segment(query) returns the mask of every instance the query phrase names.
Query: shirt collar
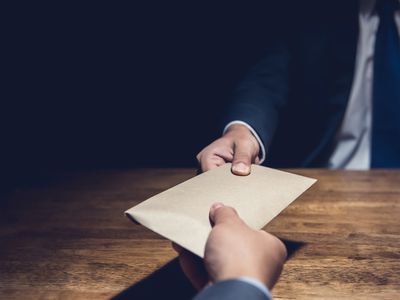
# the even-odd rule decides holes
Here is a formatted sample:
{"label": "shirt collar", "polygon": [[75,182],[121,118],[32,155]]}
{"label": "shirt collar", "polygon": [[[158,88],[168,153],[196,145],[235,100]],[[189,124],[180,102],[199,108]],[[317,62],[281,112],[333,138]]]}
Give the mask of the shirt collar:
{"label": "shirt collar", "polygon": [[[360,12],[361,14],[370,16],[373,15],[375,6],[376,4],[376,0],[360,0]],[[400,5],[400,0],[396,0],[399,2],[399,7]]]}

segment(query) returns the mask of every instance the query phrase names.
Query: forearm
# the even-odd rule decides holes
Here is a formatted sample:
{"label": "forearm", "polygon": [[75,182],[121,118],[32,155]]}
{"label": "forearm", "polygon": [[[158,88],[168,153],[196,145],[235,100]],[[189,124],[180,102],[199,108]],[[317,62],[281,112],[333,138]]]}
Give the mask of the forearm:
{"label": "forearm", "polygon": [[265,147],[269,146],[278,123],[279,112],[287,101],[289,69],[289,51],[285,43],[281,41],[269,50],[265,57],[256,65],[240,83],[233,93],[233,100],[224,119],[224,126],[230,122],[237,120],[243,121],[255,130]]}

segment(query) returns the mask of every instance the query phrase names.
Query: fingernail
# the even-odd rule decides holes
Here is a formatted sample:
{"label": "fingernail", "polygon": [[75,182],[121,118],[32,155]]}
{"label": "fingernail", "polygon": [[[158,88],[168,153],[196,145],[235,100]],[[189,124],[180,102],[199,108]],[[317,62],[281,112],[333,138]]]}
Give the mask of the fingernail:
{"label": "fingernail", "polygon": [[219,202],[215,202],[217,203],[212,204],[211,209],[215,211],[217,209],[224,206],[224,204]]}
{"label": "fingernail", "polygon": [[250,173],[250,167],[245,164],[240,162],[234,165],[233,164],[232,171],[234,172],[242,175],[246,175]]}

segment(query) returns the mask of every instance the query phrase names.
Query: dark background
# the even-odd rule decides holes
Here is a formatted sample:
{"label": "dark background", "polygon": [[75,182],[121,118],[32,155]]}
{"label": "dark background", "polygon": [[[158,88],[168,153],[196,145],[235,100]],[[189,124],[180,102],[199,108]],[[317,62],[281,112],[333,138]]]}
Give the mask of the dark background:
{"label": "dark background", "polygon": [[262,56],[277,26],[277,4],[267,1],[248,1],[185,1],[179,2],[159,1],[140,4],[109,2],[46,4],[29,3],[17,4],[5,11],[8,15],[3,43],[6,47],[5,98],[2,166],[3,184],[10,186],[30,181],[53,172],[68,170],[141,167],[145,166],[168,167],[196,167],[195,155],[205,146],[220,135],[223,127],[220,123],[234,86],[251,66]]}

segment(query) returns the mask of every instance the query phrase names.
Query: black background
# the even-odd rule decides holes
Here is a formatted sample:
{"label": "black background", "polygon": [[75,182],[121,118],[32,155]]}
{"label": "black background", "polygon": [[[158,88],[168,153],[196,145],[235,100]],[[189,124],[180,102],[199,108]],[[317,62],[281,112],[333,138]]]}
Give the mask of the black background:
{"label": "black background", "polygon": [[127,168],[147,166],[166,167],[196,167],[195,154],[221,134],[221,119],[233,88],[249,67],[259,59],[267,47],[278,18],[276,5],[268,1],[181,1],[146,1],[146,4],[119,3],[115,1],[107,3],[97,2],[90,3],[38,4],[33,2],[15,5],[5,11],[8,15],[3,43],[7,51],[5,57],[5,99],[2,167],[3,183],[13,184],[31,180],[43,174],[50,174],[54,171],[107,168]]}

